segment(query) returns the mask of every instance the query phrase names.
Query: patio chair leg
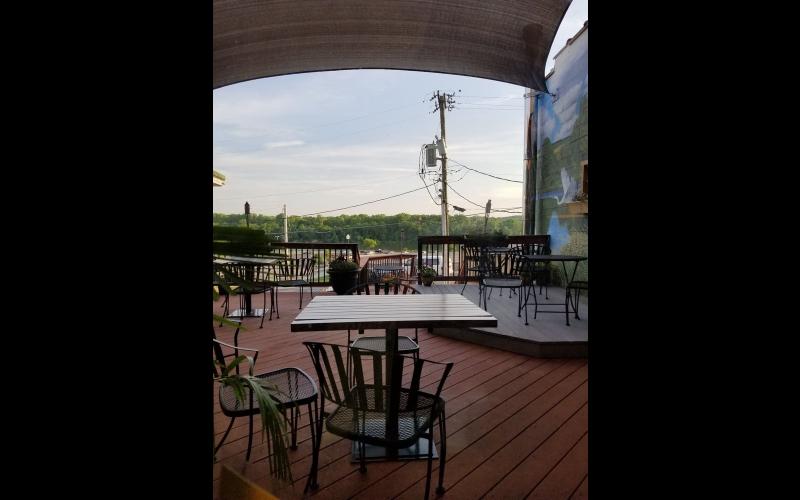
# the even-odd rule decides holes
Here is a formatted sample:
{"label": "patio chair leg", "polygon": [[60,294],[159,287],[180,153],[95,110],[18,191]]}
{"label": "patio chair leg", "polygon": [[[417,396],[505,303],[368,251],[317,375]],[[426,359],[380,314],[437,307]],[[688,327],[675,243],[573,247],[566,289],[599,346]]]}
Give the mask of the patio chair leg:
{"label": "patio chair leg", "polygon": [[311,470],[303,493],[309,490],[317,490],[319,486],[317,480],[318,459],[319,453],[322,429],[320,425],[322,421],[322,415],[318,414],[318,406],[316,398],[313,402],[314,407],[313,414],[311,408],[311,403],[308,404],[310,419],[311,421],[310,426],[312,442],[312,459]]}
{"label": "patio chair leg", "polygon": [[297,449],[296,439],[297,437],[297,421],[299,417],[299,410],[296,405],[292,405],[290,409],[291,421],[290,423],[291,427],[291,444],[290,449],[295,450]]}
{"label": "patio chair leg", "polygon": [[253,432],[253,416],[252,413],[249,417],[248,443],[248,446],[246,454],[246,461],[249,461],[250,456],[251,452]]}
{"label": "patio chair leg", "polygon": [[427,465],[426,486],[425,488],[424,499],[428,500],[430,491],[430,485],[432,473],[432,461],[433,439],[433,423],[431,423],[429,430],[428,436],[429,442],[428,442]]}
{"label": "patio chair leg", "polygon": [[439,477],[439,482],[436,491],[437,495],[442,495],[445,493],[445,489],[443,485],[444,474],[446,459],[446,432],[445,413],[444,408],[442,408],[439,419],[440,439],[440,454]]}
{"label": "patio chair leg", "polygon": [[229,425],[222,438],[216,447],[215,446],[214,453],[215,455],[226,439],[232,427],[235,417],[232,417],[230,421]]}
{"label": "patio chair leg", "polygon": [[365,473],[367,472],[365,456],[366,454],[365,446],[365,442],[361,441],[359,443],[360,466],[360,471],[361,473]]}
{"label": "patio chair leg", "polygon": [[569,306],[571,299],[571,294],[569,288],[567,288],[566,293],[565,307],[566,317],[566,325],[570,327],[569,318]]}
{"label": "patio chair leg", "polygon": [[264,292],[264,297],[263,306],[261,323],[259,328],[263,328],[263,325],[264,319],[266,315],[266,289]]}

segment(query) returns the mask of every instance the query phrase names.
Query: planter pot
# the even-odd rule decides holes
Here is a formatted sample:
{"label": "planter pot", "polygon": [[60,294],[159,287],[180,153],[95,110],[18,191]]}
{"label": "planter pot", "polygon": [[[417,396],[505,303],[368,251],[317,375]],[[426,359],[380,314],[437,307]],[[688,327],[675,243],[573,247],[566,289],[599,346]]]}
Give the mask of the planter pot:
{"label": "planter pot", "polygon": [[428,287],[431,286],[434,280],[433,278],[427,278],[423,277],[422,280],[423,285]]}
{"label": "planter pot", "polygon": [[358,283],[359,270],[355,270],[351,271],[329,271],[330,284],[337,295],[342,295],[347,291],[356,286]]}
{"label": "planter pot", "polygon": [[571,215],[588,215],[588,201],[582,201],[578,202],[569,202],[563,205],[565,208],[567,213]]}

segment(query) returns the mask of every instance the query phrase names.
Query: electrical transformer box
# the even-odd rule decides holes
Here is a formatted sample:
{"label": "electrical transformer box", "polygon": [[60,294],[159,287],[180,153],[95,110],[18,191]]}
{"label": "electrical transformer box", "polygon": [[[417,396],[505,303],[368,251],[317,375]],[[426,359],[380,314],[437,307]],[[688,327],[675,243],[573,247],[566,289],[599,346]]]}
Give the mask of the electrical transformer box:
{"label": "electrical transformer box", "polygon": [[436,161],[437,161],[437,144],[426,144],[425,146],[426,166],[430,168],[433,167],[434,169],[437,165]]}

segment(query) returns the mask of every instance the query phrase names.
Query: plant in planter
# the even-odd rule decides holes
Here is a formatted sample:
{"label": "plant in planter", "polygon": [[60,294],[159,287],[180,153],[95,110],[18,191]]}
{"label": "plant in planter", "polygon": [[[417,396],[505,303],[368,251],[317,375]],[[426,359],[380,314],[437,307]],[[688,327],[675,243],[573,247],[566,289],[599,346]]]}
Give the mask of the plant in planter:
{"label": "plant in planter", "polygon": [[359,267],[357,263],[347,260],[344,255],[340,255],[336,259],[330,262],[328,270],[331,285],[334,291],[340,296],[357,285],[358,281]]}
{"label": "plant in planter", "polygon": [[419,274],[424,286],[431,286],[436,275],[436,271],[432,267],[426,266],[422,266],[420,269]]}

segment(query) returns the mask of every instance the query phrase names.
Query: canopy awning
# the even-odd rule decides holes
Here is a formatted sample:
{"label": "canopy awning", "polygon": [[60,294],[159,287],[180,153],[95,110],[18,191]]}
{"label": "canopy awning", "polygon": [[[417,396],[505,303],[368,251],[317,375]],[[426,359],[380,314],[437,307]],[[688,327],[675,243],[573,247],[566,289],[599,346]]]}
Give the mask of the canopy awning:
{"label": "canopy awning", "polygon": [[519,85],[537,90],[545,90],[544,69],[553,38],[571,0],[393,0],[214,0],[213,37],[213,88],[258,78],[304,72],[345,69],[391,69],[427,71],[485,78]]}

